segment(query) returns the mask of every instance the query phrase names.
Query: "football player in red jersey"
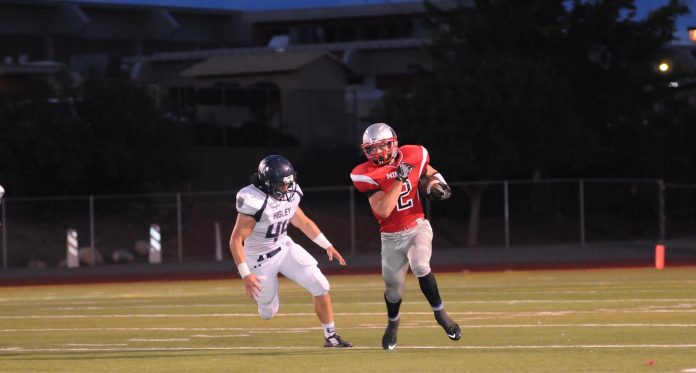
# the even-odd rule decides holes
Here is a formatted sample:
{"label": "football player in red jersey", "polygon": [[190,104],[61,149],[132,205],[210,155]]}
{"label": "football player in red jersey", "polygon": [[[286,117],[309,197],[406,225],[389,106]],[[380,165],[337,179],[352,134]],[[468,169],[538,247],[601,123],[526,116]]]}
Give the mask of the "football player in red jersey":
{"label": "football player in red jersey", "polygon": [[390,126],[384,123],[376,123],[369,126],[363,135],[362,148],[368,160],[355,167],[350,175],[355,187],[367,195],[373,213],[380,225],[381,243],[381,268],[386,287],[384,296],[388,315],[388,324],[382,339],[382,348],[390,350],[395,349],[400,316],[399,312],[407,270],[409,266],[419,281],[420,288],[432,308],[436,320],[452,340],[459,340],[461,336],[460,326],[446,314],[439,292],[435,277],[430,268],[433,232],[430,223],[425,218],[418,188],[419,178],[423,175],[434,175],[440,182],[433,185],[429,197],[441,200],[451,197],[451,190],[441,175],[429,163],[429,155],[427,149],[418,145],[406,145],[399,148],[396,134]]}

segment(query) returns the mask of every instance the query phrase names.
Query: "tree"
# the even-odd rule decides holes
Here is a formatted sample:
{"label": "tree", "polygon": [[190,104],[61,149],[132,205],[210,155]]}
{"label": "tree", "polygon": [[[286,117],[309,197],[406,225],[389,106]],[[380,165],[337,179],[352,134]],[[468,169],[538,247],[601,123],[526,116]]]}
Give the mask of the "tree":
{"label": "tree", "polygon": [[82,95],[83,99],[75,101],[64,98],[57,105],[48,87],[37,87],[31,96],[17,104],[4,106],[0,112],[0,163],[3,182],[16,195],[26,196],[149,192],[161,190],[191,176],[193,166],[191,155],[192,145],[188,130],[180,125],[165,120],[146,89],[125,81],[87,82]]}
{"label": "tree", "polygon": [[[672,39],[675,18],[688,10],[677,0],[673,0],[642,20],[635,20],[634,0],[574,1],[571,5],[562,0],[476,0],[473,9],[461,4],[452,10],[443,10],[427,1],[427,22],[431,30],[431,65],[421,67],[419,80],[409,92],[387,92],[381,106],[374,112],[377,117],[394,125],[404,140],[419,142],[436,149],[435,162],[454,180],[483,180],[527,177],[531,175],[564,176],[594,176],[598,172],[619,172],[628,156],[620,156],[627,136],[634,140],[633,144],[644,144],[649,137],[642,134],[641,124],[650,118],[653,105],[662,94],[653,66],[660,49]],[[475,246],[482,187],[473,187],[468,190],[471,208],[468,244]]]}

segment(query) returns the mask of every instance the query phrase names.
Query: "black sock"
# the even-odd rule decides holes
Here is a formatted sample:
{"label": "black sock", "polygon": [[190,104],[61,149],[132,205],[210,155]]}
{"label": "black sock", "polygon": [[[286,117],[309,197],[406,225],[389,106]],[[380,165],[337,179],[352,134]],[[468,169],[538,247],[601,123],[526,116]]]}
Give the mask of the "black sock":
{"label": "black sock", "polygon": [[386,305],[389,319],[393,319],[397,317],[399,314],[400,305],[402,301],[400,298],[397,302],[393,303],[389,302],[386,297],[386,293],[385,292],[384,298]]}
{"label": "black sock", "polygon": [[436,280],[434,275],[431,271],[428,275],[418,278],[419,283],[421,291],[425,296],[432,308],[436,308],[442,306],[442,301],[439,292]]}

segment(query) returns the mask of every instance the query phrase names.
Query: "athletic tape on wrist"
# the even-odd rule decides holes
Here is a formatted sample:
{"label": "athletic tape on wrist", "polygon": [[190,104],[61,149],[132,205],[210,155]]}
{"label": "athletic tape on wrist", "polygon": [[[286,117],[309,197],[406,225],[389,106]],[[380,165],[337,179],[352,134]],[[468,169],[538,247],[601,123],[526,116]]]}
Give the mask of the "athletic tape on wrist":
{"label": "athletic tape on wrist", "polygon": [[328,240],[323,233],[321,233],[315,237],[312,241],[319,246],[326,250],[330,247],[333,246]]}
{"label": "athletic tape on wrist", "polygon": [[438,172],[433,175],[433,176],[438,179],[441,183],[446,184],[447,184],[443,176]]}
{"label": "athletic tape on wrist", "polygon": [[243,262],[237,266],[238,271],[241,278],[244,278],[250,274],[251,274],[250,270],[246,262]]}

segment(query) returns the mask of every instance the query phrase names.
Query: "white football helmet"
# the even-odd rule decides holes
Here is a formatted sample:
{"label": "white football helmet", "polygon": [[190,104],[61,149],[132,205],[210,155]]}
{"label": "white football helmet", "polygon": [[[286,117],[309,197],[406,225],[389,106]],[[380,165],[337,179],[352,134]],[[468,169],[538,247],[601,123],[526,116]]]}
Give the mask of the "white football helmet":
{"label": "white football helmet", "polygon": [[365,130],[361,146],[366,157],[375,165],[383,165],[388,164],[391,160],[395,158],[397,154],[398,144],[396,133],[390,126],[385,123],[374,123]]}

